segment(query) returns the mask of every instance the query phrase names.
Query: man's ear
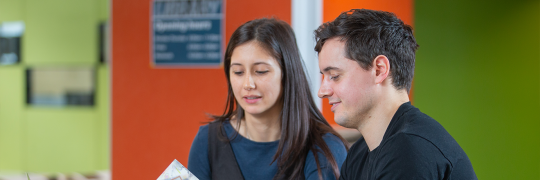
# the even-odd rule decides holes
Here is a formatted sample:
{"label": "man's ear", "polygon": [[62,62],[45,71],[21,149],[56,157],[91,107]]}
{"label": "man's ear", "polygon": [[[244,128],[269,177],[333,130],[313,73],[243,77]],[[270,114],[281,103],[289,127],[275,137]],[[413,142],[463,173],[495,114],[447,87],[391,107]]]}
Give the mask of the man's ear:
{"label": "man's ear", "polygon": [[375,83],[380,84],[387,78],[390,72],[390,63],[387,57],[383,55],[380,55],[376,57],[373,62],[373,67],[375,71]]}

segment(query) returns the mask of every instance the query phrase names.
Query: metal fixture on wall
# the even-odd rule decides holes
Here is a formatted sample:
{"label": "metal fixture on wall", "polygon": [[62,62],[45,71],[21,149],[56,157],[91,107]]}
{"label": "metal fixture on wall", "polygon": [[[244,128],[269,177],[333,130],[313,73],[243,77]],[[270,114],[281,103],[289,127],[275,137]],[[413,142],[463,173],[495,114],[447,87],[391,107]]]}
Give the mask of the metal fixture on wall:
{"label": "metal fixture on wall", "polygon": [[15,21],[11,22],[4,22],[0,23],[0,65],[7,65],[16,64],[21,61],[21,38],[24,32],[25,27],[24,22],[20,21]]}

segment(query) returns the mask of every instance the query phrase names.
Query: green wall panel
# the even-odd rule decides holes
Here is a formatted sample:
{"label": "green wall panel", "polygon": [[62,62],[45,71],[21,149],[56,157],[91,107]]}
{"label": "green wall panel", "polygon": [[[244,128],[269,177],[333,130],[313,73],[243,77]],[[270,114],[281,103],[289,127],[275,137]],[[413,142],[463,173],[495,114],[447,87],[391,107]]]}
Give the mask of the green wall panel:
{"label": "green wall panel", "polygon": [[26,16],[27,30],[24,38],[26,63],[31,65],[42,64],[92,64],[96,62],[97,56],[98,25],[99,19],[98,1],[88,0],[79,1],[63,0],[49,0],[45,1],[39,0],[26,0]]}
{"label": "green wall panel", "polygon": [[110,93],[109,68],[105,66],[99,66],[97,71],[98,73],[98,82],[100,82],[97,87],[96,96],[96,103],[98,119],[96,123],[97,130],[96,137],[99,143],[97,145],[98,149],[97,150],[98,154],[97,163],[97,169],[103,170],[106,169],[110,169],[110,153],[111,149],[110,142],[111,137],[110,120]]}
{"label": "green wall panel", "polygon": [[3,21],[11,21],[22,20],[24,17],[24,5],[24,1],[22,0],[0,0],[0,22]]}
{"label": "green wall panel", "polygon": [[[109,0],[80,0],[76,1],[62,0],[41,1],[37,0],[0,0],[0,22],[20,20],[25,22],[26,30],[23,36],[22,49],[22,64],[6,66],[0,66],[0,173],[14,171],[52,173],[61,172],[68,173],[73,172],[90,173],[96,170],[110,169],[110,143],[109,68],[103,64],[98,64],[98,27],[99,23],[107,20],[109,15]],[[80,108],[62,108],[32,107],[25,105],[25,71],[27,67],[52,66],[96,66],[96,103],[94,107]]]}
{"label": "green wall panel", "polygon": [[29,108],[26,113],[27,120],[26,137],[28,152],[26,157],[27,167],[27,171],[38,172],[61,172],[65,173],[72,172],[90,172],[97,169],[97,155],[98,151],[96,133],[98,133],[96,125],[97,117],[95,109],[91,108],[47,109],[49,108]]}
{"label": "green wall panel", "polygon": [[467,153],[472,162],[479,179],[539,179],[540,155],[540,81],[540,1],[469,1],[465,0],[449,1],[439,1],[417,0],[415,4],[415,33],[420,47],[417,53],[414,102],[422,111],[438,120],[453,136]]}
{"label": "green wall panel", "polygon": [[23,111],[25,106],[24,81],[24,72],[21,67],[13,66],[6,66],[4,67],[0,66],[0,170],[6,170],[13,171],[20,170],[24,168],[22,160],[25,151],[23,137],[24,116]]}

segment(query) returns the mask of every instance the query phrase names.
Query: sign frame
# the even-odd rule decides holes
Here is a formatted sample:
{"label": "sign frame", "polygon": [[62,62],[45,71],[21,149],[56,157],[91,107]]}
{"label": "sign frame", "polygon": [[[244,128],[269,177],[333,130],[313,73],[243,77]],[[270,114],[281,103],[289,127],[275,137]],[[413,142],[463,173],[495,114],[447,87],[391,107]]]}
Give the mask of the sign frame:
{"label": "sign frame", "polygon": [[[150,54],[150,64],[152,68],[173,68],[180,69],[184,68],[191,69],[207,69],[222,68],[225,48],[225,18],[226,0],[152,0],[150,3]],[[208,24],[196,24],[185,25],[189,22],[200,22],[196,20],[214,20],[219,19],[219,26],[217,26],[219,34],[219,39],[213,34],[204,38],[205,39],[219,40],[219,43],[207,43],[191,44],[188,42],[181,42],[185,44],[185,48],[175,48],[169,53],[184,53],[189,54],[188,45],[192,45],[189,47],[198,47],[209,48],[213,50],[212,52],[198,52],[192,53],[200,55],[202,54],[206,57],[212,57],[213,61],[196,62],[185,57],[181,57],[171,61],[172,62],[165,62],[156,60],[156,35],[157,19],[163,20],[164,19],[174,19],[181,24],[188,26],[197,28],[200,27],[208,27]],[[171,15],[156,17],[155,6],[158,2],[180,3],[207,2],[220,3],[218,10],[221,13],[213,14],[199,14],[193,13],[177,15]],[[177,33],[168,37],[176,37],[176,40],[181,39],[184,35],[184,40],[187,39],[193,40],[193,38],[186,36],[191,34],[177,32]],[[169,49],[168,44],[159,44],[157,48],[162,50],[165,49]],[[211,26],[214,29],[215,20]],[[171,27],[171,25],[166,26],[159,26],[162,27]]]}

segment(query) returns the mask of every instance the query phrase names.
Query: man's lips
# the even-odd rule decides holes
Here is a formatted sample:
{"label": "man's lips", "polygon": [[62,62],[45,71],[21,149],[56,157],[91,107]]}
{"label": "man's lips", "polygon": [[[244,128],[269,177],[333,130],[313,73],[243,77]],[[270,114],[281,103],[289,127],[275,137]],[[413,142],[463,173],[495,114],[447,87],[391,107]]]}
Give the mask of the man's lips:
{"label": "man's lips", "polygon": [[337,107],[338,106],[342,103],[340,102],[331,102],[328,104],[332,105],[331,110],[333,113]]}

